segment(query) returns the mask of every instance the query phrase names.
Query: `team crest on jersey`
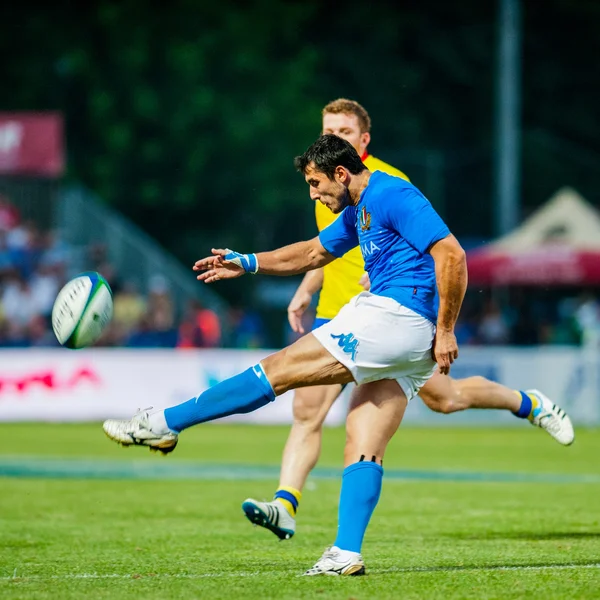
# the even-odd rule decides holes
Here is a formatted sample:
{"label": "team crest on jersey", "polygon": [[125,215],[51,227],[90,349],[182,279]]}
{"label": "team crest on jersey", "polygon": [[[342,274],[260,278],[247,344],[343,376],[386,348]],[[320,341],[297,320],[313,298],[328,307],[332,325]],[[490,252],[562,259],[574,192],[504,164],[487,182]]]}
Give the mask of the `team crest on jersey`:
{"label": "team crest on jersey", "polygon": [[361,228],[361,231],[365,232],[370,229],[371,223],[371,215],[367,211],[364,205],[359,215],[359,224]]}

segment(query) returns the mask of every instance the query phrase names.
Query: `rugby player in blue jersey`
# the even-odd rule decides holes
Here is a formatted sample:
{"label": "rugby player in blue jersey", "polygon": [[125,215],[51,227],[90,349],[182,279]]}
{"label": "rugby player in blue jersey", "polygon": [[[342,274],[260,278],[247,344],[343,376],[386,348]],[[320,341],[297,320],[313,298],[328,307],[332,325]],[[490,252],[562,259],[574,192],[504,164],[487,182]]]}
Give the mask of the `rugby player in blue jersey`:
{"label": "rugby player in blue jersey", "polygon": [[383,474],[382,461],[388,443],[400,424],[407,405],[437,368],[445,375],[459,354],[454,329],[467,285],[466,253],[424,196],[408,181],[367,169],[351,144],[335,135],[322,135],[296,162],[296,166],[305,176],[313,201],[319,201],[341,217],[313,239],[259,254],[241,254],[225,249],[212,249],[213,256],[197,261],[193,269],[203,272],[197,278],[207,284],[249,273],[292,276],[324,265],[360,245],[371,284],[371,291],[358,294],[331,321],[244,372],[221,383],[182,404],[156,412],[141,411],[130,420],[107,420],[103,428],[110,438],[124,445],[146,445],[166,453],[174,449],[180,432],[196,424],[260,408],[288,390],[306,386],[356,382],[348,414],[343,479],[339,505],[338,532],[334,544],[306,574],[359,575],[365,571],[361,552],[363,537],[380,495]]}

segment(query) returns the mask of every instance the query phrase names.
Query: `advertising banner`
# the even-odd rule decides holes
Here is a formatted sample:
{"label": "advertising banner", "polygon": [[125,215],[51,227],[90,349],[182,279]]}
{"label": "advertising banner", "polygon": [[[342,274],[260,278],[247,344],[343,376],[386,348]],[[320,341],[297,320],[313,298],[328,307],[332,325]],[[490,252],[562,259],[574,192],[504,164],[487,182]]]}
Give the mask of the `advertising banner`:
{"label": "advertising banner", "polygon": [[59,177],[64,172],[64,153],[63,120],[60,114],[54,113],[0,113],[0,174],[13,175],[38,176],[53,178]]}
{"label": "advertising banner", "polygon": [[[209,387],[254,365],[267,355],[270,351],[220,350],[162,350],[92,349],[73,352],[65,349],[34,350],[30,349],[0,350],[0,421],[90,421],[131,416],[137,409],[149,407],[162,408],[193,398]],[[463,348],[459,359],[451,370],[455,378],[480,375],[517,389],[539,388],[565,408],[577,424],[600,425],[600,361],[596,353],[588,353],[580,348]],[[481,424],[497,425],[516,424],[513,416],[503,411],[474,410],[448,415],[434,414],[417,397],[406,410],[405,423],[442,425]],[[287,393],[254,413],[230,417],[229,421],[280,424],[292,423],[291,393]],[[326,422],[331,425],[342,424],[352,386],[348,386],[343,398],[336,403]]]}
{"label": "advertising banner", "polygon": [[[254,365],[267,355],[268,351],[207,350],[145,350],[95,349],[76,351],[62,349],[40,350],[0,350],[0,421],[88,421],[108,418],[130,417],[139,408],[163,408],[193,398],[209,387]],[[263,423],[290,423],[292,418],[291,392],[281,396],[274,402],[255,413],[232,416],[228,420]],[[330,414],[328,423],[342,423],[345,417],[344,403],[339,403]]]}

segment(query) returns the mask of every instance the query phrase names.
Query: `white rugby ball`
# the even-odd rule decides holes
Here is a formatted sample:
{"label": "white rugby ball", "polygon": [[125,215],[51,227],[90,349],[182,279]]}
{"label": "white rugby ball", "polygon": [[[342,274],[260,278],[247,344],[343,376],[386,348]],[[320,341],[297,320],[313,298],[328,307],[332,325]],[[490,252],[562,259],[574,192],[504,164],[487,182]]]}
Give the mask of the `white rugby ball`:
{"label": "white rugby ball", "polygon": [[52,324],[53,330],[60,344],[71,349],[78,349],[88,347],[96,342],[112,318],[113,308],[112,291],[107,281],[98,272],[85,272],[72,279],[61,289],[54,303],[52,314]]}

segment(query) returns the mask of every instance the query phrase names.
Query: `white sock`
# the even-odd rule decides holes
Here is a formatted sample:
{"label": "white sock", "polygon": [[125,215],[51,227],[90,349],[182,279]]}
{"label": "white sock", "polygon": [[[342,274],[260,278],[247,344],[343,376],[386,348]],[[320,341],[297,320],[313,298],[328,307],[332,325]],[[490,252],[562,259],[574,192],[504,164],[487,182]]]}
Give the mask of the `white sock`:
{"label": "white sock", "polygon": [[331,551],[337,552],[339,556],[339,560],[343,562],[348,561],[360,556],[360,553],[341,549],[336,546],[331,547]]}
{"label": "white sock", "polygon": [[150,413],[148,417],[149,424],[153,432],[160,434],[174,433],[169,428],[166,421],[164,410],[160,410],[153,413]]}

